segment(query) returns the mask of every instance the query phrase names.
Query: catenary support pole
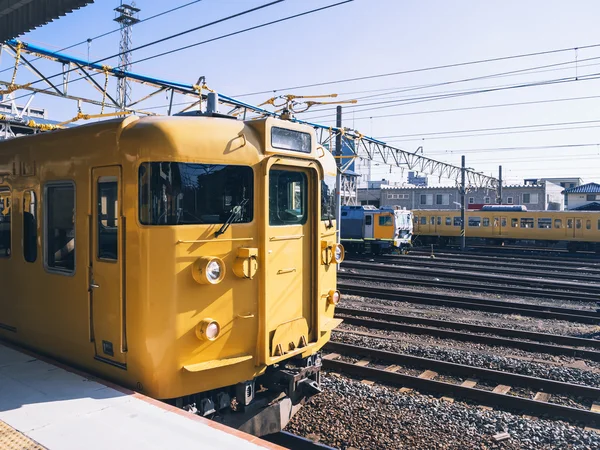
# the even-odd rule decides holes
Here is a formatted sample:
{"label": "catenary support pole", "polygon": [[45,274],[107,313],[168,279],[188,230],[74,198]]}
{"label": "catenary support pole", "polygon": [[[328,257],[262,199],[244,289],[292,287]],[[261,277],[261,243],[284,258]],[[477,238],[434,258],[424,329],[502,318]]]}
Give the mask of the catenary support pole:
{"label": "catenary support pole", "polygon": [[461,158],[461,186],[460,190],[461,200],[461,228],[460,247],[461,251],[464,251],[466,247],[466,242],[465,229],[466,225],[465,223],[466,213],[465,215],[466,207],[466,164],[465,157],[464,154]]}
{"label": "catenary support pole", "polygon": [[497,204],[502,204],[502,186],[503,182],[502,175],[502,167],[500,164],[499,168],[499,172],[497,196]]}
{"label": "catenary support pole", "polygon": [[[336,136],[335,150],[336,162],[338,169],[336,175],[336,194],[337,198],[336,207],[336,213],[335,213],[337,228],[337,242],[340,243],[341,232],[340,234],[341,226],[341,211],[342,201],[341,188],[342,184],[341,177],[342,175],[340,170],[342,162],[341,155],[342,157],[342,135],[339,131]],[[336,127],[341,131],[342,123],[342,106],[338,105],[336,109]]]}

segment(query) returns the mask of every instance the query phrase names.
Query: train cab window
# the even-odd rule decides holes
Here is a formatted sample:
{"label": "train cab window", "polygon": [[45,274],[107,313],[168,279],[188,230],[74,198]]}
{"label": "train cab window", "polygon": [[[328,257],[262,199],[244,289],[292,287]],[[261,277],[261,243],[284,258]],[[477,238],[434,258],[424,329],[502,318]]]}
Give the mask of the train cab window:
{"label": "train cab window", "polygon": [[325,179],[321,181],[321,221],[328,221],[333,220],[336,214],[336,200],[335,191],[336,181],[336,177],[331,175],[325,175]]}
{"label": "train cab window", "polygon": [[11,191],[7,188],[0,188],[0,257],[10,257],[11,253],[11,208],[12,204]]}
{"label": "train cab window", "polygon": [[582,227],[582,219],[575,219],[575,228],[577,229],[581,229]]}
{"label": "train cab window", "polygon": [[453,223],[453,227],[454,226],[460,227],[461,225],[461,218],[459,217],[454,217]]}
{"label": "train cab window", "polygon": [[534,228],[534,219],[532,218],[521,218],[521,228]]}
{"label": "train cab window", "polygon": [[46,185],[45,192],[45,251],[46,267],[54,271],[71,273],[75,268],[75,185],[71,182],[59,182]]}
{"label": "train cab window", "polygon": [[552,219],[550,218],[538,218],[538,228],[543,229],[550,229],[552,226]]}
{"label": "train cab window", "polygon": [[99,178],[97,190],[98,194],[98,215],[97,232],[98,252],[97,256],[99,259],[118,260],[118,216],[119,212],[118,199],[118,182],[116,177],[110,176]]}
{"label": "train cab window", "polygon": [[484,217],[483,220],[482,224],[484,227],[488,227],[490,224],[490,219],[486,217]]}
{"label": "train cab window", "polygon": [[426,216],[422,216],[421,219],[421,225],[427,225],[427,218]]}
{"label": "train cab window", "polygon": [[512,218],[511,221],[511,227],[519,227],[519,223],[517,218]]}
{"label": "train cab window", "polygon": [[451,219],[450,217],[446,217],[445,220],[445,224],[446,226],[450,226],[452,223]]}
{"label": "train cab window", "polygon": [[365,218],[365,225],[369,225],[368,226],[372,225],[372,215],[366,215]]}
{"label": "train cab window", "polygon": [[586,228],[587,230],[591,230],[591,220],[587,219],[589,220],[586,220]]}
{"label": "train cab window", "polygon": [[140,222],[145,225],[180,225],[201,224],[248,223],[253,220],[253,173],[252,168],[245,166],[165,162],[150,162],[141,164],[139,171],[139,214]]}
{"label": "train cab window", "polygon": [[393,226],[393,217],[389,215],[380,215],[379,218],[379,226]]}
{"label": "train cab window", "polygon": [[573,220],[572,218],[568,218],[566,224],[567,229],[572,229],[573,227]]}
{"label": "train cab window", "polygon": [[37,258],[37,198],[34,190],[24,191],[23,198],[23,252],[25,261],[30,262],[35,262]]}
{"label": "train cab window", "polygon": [[479,217],[469,217],[468,220],[468,226],[471,227],[480,227],[481,225],[481,218]]}
{"label": "train cab window", "polygon": [[442,224],[442,220],[441,216],[438,216],[437,219],[437,225],[441,225]]}
{"label": "train cab window", "polygon": [[431,216],[430,219],[430,225],[435,225],[435,216]]}
{"label": "train cab window", "polygon": [[269,174],[269,224],[278,226],[281,225],[294,225],[306,223],[308,214],[307,206],[308,198],[308,179],[305,173],[296,171],[272,169]]}
{"label": "train cab window", "polygon": [[556,229],[562,228],[562,219],[555,219],[554,222],[554,228],[558,228]]}

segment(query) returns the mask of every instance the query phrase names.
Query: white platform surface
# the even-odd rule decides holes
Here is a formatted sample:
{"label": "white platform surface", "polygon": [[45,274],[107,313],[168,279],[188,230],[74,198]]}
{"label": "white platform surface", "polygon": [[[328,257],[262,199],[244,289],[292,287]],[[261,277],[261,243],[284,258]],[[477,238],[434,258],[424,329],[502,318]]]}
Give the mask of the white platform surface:
{"label": "white platform surface", "polygon": [[262,449],[275,446],[259,441],[255,443],[213,427],[209,424],[156,406],[140,398],[127,394],[12,349],[0,344],[0,419],[12,427],[51,450],[138,449]]}

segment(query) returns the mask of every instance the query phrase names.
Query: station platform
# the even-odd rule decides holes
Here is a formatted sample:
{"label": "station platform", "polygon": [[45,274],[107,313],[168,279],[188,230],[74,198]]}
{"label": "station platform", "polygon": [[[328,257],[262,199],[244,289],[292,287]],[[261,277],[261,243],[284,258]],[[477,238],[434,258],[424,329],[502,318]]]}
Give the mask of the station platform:
{"label": "station platform", "polygon": [[0,342],[0,450],[60,450],[129,449],[133,448],[154,449],[189,448],[212,449],[280,449],[284,448],[247,434],[195,415],[137,393],[102,381],[19,350]]}

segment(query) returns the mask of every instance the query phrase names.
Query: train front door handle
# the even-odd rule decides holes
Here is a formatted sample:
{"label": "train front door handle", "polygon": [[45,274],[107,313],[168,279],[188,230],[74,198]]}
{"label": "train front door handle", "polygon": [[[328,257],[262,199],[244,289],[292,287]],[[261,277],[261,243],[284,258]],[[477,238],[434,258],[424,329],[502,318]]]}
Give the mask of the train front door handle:
{"label": "train front door handle", "polygon": [[93,281],[91,284],[90,282],[90,289],[96,289],[100,287],[99,285],[94,283]]}

